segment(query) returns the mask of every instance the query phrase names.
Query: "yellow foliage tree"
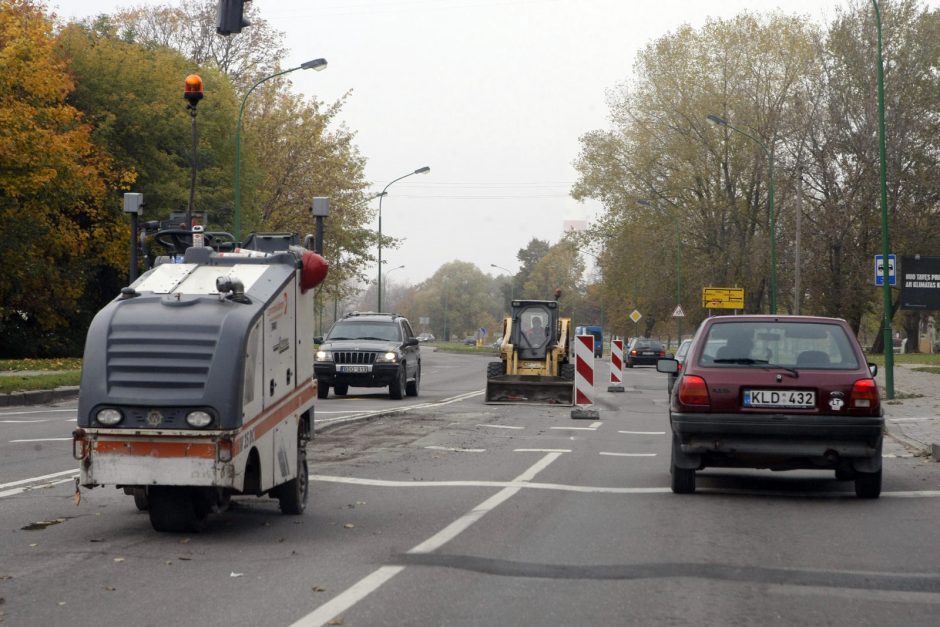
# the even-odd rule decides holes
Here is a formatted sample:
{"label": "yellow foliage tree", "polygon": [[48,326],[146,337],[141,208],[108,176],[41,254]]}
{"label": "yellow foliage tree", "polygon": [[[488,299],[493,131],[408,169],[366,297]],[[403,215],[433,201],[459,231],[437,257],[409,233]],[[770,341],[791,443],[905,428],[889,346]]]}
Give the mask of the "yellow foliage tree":
{"label": "yellow foliage tree", "polygon": [[80,300],[101,266],[121,258],[117,242],[126,242],[115,216],[109,215],[104,202],[108,164],[90,142],[90,129],[83,123],[80,113],[65,101],[74,85],[63,62],[57,59],[51,21],[43,6],[31,0],[3,0],[0,4],[0,130],[0,268],[0,355],[46,354],[64,351],[62,337],[75,337],[76,320],[87,315]]}

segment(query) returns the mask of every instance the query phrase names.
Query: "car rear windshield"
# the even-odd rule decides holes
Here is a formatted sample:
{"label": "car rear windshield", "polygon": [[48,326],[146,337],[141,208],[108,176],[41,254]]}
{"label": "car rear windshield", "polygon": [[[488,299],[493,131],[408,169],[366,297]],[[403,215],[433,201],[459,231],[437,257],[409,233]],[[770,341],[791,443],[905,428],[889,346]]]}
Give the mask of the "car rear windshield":
{"label": "car rear windshield", "polygon": [[702,366],[729,367],[776,365],[791,368],[809,368],[843,370],[857,369],[859,365],[853,339],[849,337],[841,325],[818,322],[743,322],[716,323],[711,326],[704,340],[703,350],[697,363]]}
{"label": "car rear windshield", "polygon": [[401,332],[398,324],[391,322],[369,321],[341,321],[336,323],[327,336],[326,340],[361,339],[370,339],[375,340],[401,342]]}
{"label": "car rear windshield", "polygon": [[634,345],[634,349],[661,351],[663,350],[663,346],[661,342],[653,340],[637,340]]}

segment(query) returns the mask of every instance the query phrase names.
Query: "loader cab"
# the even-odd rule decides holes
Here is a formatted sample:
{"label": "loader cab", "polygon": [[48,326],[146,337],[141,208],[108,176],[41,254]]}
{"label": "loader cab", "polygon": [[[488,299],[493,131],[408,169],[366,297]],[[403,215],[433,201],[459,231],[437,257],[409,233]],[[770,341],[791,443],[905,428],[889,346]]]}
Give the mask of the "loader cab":
{"label": "loader cab", "polygon": [[518,350],[520,359],[527,360],[543,360],[554,344],[555,332],[558,326],[558,314],[557,301],[512,301],[512,321],[511,342]]}

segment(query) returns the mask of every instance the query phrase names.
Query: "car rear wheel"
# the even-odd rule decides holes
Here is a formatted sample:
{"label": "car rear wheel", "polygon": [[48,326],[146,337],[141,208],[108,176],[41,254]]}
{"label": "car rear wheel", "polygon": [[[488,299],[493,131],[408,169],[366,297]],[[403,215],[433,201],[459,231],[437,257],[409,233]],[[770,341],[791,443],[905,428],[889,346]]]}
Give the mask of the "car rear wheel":
{"label": "car rear wheel", "polygon": [[318,381],[317,395],[319,399],[324,399],[328,398],[329,390],[329,385],[321,381]]}
{"label": "car rear wheel", "polygon": [[348,388],[349,388],[348,384],[334,384],[334,394],[337,396],[346,396],[348,392]]}
{"label": "car rear wheel", "polygon": [[872,473],[856,471],[855,480],[855,490],[857,497],[861,498],[870,499],[879,498],[882,485],[882,470],[881,469]]}
{"label": "car rear wheel", "polygon": [[406,377],[404,364],[399,366],[396,378],[389,386],[389,397],[394,400],[399,400],[403,398],[406,385]]}
{"label": "car rear wheel", "polygon": [[673,440],[673,450],[670,468],[671,476],[671,488],[674,493],[679,494],[690,494],[695,492],[695,469],[689,469],[678,467],[675,463],[675,447],[679,445],[675,438]]}

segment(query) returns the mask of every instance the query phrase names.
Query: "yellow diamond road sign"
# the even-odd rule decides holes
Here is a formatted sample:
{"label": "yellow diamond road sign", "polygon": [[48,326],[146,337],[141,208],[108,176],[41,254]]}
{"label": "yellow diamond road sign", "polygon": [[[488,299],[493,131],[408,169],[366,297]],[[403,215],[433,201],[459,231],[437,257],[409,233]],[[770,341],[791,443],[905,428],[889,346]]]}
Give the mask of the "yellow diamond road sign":
{"label": "yellow diamond road sign", "polygon": [[729,288],[707,287],[703,289],[703,308],[744,309],[744,288]]}
{"label": "yellow diamond road sign", "polygon": [[642,318],[642,314],[638,311],[637,310],[633,310],[629,316],[631,320],[635,323],[638,323],[641,318]]}

